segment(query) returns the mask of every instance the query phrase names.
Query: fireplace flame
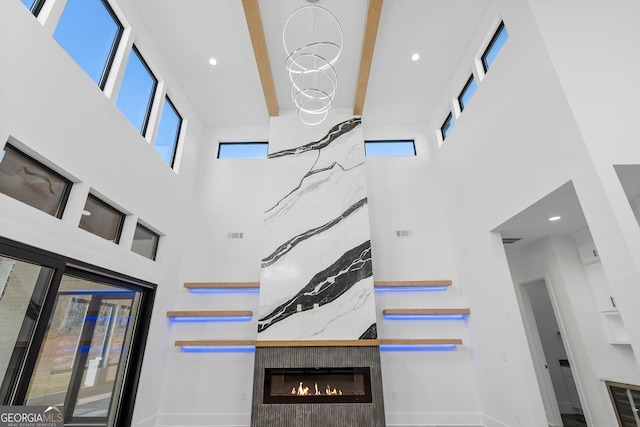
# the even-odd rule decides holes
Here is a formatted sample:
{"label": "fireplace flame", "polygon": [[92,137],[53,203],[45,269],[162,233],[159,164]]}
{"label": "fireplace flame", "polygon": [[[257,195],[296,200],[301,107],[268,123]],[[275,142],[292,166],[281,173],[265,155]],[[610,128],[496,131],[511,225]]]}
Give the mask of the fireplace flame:
{"label": "fireplace flame", "polygon": [[294,387],[291,391],[291,395],[296,396],[308,396],[335,395],[343,395],[342,391],[337,389],[334,386],[333,388],[327,383],[324,393],[319,390],[317,382],[314,385],[314,391],[310,393],[310,387],[304,385],[304,383],[300,380],[298,388]]}

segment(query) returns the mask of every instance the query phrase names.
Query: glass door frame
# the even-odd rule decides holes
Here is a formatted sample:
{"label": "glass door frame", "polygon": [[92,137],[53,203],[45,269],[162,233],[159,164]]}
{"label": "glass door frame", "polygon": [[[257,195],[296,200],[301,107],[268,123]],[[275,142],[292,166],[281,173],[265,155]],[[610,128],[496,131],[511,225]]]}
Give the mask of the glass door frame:
{"label": "glass door frame", "polygon": [[[64,403],[65,422],[69,424],[80,423],[108,423],[109,413],[104,417],[75,417],[74,413],[78,402],[83,376],[89,356],[98,320],[101,305],[105,299],[112,300],[128,299],[141,289],[129,287],[125,289],[118,286],[122,291],[113,291],[103,292],[99,290],[91,291],[58,291],[57,296],[66,295],[82,295],[90,297],[88,306],[83,321],[83,325],[75,352],[73,364],[71,370],[71,377]],[[86,272],[68,268],[64,275],[87,280]],[[103,276],[98,280],[88,280],[102,285],[107,284]],[[109,407],[114,407],[113,393],[110,397]],[[129,325],[135,328],[135,319],[131,319]],[[128,356],[124,360],[120,360],[118,364],[123,363],[127,364]],[[114,389],[117,385],[117,380],[114,384]],[[120,393],[115,393],[117,398]]]}
{"label": "glass door frame", "polygon": [[[60,285],[64,275],[75,277],[98,283],[140,292],[140,305],[136,316],[130,320],[133,334],[128,355],[121,363],[126,363],[124,379],[115,381],[114,392],[117,401],[111,401],[110,410],[106,422],[104,417],[96,418],[97,425],[129,426],[132,418],[155,296],[157,285],[33,247],[0,236],[0,254],[19,260],[54,269],[47,284],[38,284],[32,295],[32,300],[38,291],[43,299],[34,328],[25,351],[14,351],[10,362],[19,366],[14,375],[3,380],[2,387],[5,396],[0,396],[2,405],[25,405],[28,388],[34,371],[26,368],[36,366],[40,349],[44,342],[50,318],[54,311]],[[71,397],[69,391],[76,390],[74,403],[76,401],[84,366],[75,366],[81,362],[75,359],[69,390],[65,399],[65,406]],[[94,424],[89,417],[74,417],[65,408],[65,425],[79,425]],[[81,337],[85,338],[85,333],[93,335],[93,331],[89,331],[85,321]]]}

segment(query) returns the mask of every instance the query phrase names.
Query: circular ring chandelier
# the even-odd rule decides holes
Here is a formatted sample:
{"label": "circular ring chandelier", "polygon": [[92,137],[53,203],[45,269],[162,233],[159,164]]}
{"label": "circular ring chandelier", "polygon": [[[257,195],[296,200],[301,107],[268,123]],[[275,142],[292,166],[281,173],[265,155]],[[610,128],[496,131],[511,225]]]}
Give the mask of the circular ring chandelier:
{"label": "circular ring chandelier", "polygon": [[285,66],[288,71],[291,84],[290,95],[297,109],[300,121],[308,125],[316,125],[321,123],[326,119],[331,108],[338,84],[338,80],[334,65],[342,53],[343,43],[343,31],[336,17],[329,11],[319,6],[313,5],[308,5],[297,9],[288,17],[283,30],[283,44],[287,55]]}

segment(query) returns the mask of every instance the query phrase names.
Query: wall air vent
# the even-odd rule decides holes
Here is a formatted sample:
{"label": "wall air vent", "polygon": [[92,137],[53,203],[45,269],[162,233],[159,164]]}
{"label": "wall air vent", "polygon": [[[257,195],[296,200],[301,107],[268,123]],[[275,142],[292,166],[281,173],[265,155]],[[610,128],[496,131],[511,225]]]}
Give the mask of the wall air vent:
{"label": "wall air vent", "polygon": [[512,244],[522,239],[520,238],[503,238],[502,241],[503,244]]}
{"label": "wall air vent", "polygon": [[229,238],[227,239],[234,240],[243,239],[244,232],[229,232],[227,236]]}
{"label": "wall air vent", "polygon": [[412,231],[410,230],[396,230],[396,236],[399,237],[412,237]]}

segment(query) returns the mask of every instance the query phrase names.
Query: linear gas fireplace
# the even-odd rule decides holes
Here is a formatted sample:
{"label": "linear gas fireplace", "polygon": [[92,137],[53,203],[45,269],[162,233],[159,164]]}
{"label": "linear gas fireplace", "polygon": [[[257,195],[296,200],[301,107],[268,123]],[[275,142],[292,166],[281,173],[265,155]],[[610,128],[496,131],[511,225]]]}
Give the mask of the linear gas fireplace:
{"label": "linear gas fireplace", "polygon": [[365,426],[370,427],[385,427],[385,421],[379,348],[374,346],[315,347],[292,346],[288,347],[257,347],[255,355],[254,380],[251,427],[290,427],[302,425],[312,427],[324,426],[339,427]]}
{"label": "linear gas fireplace", "polygon": [[279,403],[284,404],[317,403],[372,403],[370,367],[342,367],[340,368],[265,368],[263,404],[269,404]]}

